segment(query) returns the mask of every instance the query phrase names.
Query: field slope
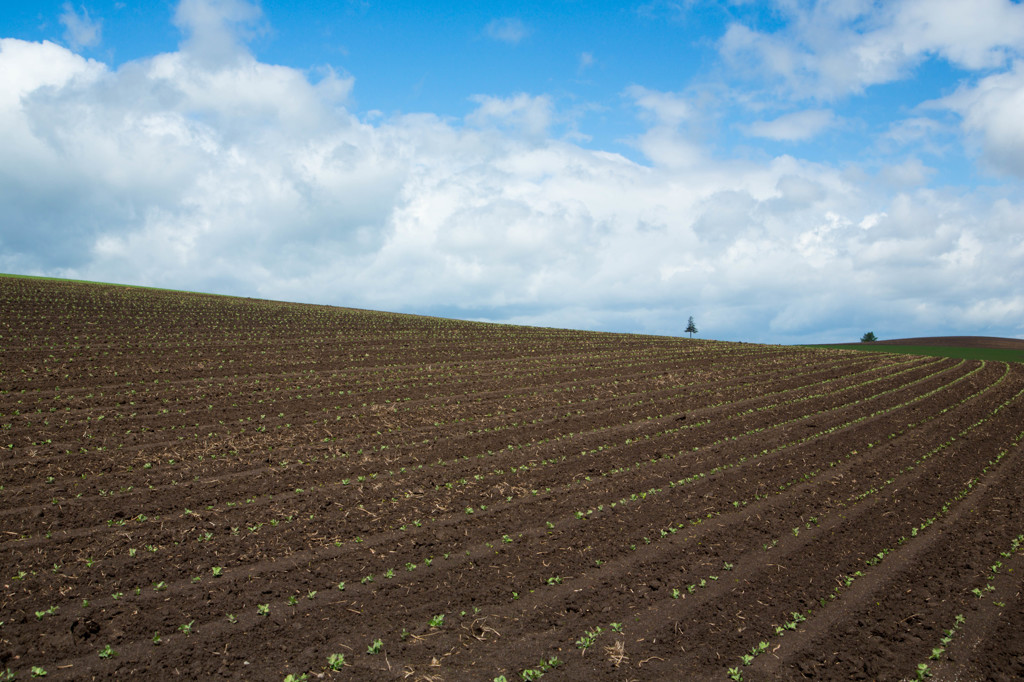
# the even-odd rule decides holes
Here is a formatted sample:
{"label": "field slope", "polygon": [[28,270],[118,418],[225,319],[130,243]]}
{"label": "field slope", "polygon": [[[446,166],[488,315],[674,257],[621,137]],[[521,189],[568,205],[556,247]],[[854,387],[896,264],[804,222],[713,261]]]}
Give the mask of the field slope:
{"label": "field slope", "polygon": [[127,287],[0,277],[0,673],[61,679],[93,678],[446,680],[803,679],[1018,679],[1024,676],[1024,606],[1019,577],[1024,568],[1024,364],[530,328]]}
{"label": "field slope", "polygon": [[923,355],[979,360],[989,360],[1007,362],[1024,362],[1024,340],[1012,338],[976,336],[947,336],[945,337],[923,337],[885,340],[867,343],[827,344],[813,345],[812,347]]}

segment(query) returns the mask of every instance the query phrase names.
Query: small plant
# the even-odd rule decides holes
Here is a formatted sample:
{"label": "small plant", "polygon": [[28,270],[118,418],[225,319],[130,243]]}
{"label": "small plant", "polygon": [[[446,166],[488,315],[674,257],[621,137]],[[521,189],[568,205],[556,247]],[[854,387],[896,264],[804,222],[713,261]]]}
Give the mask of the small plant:
{"label": "small plant", "polygon": [[433,628],[439,628],[443,626],[444,618],[444,614],[439,614],[432,617],[429,622],[429,626]]}
{"label": "small plant", "polygon": [[345,659],[344,654],[338,653],[330,654],[327,660],[329,668],[334,671],[340,671],[345,665]]}
{"label": "small plant", "polygon": [[227,619],[230,623],[235,624],[237,623],[237,617],[233,614],[228,613],[226,616]]}
{"label": "small plant", "polygon": [[214,566],[211,570],[214,577],[221,577],[223,569],[222,567],[218,566]]}
{"label": "small plant", "polygon": [[104,648],[100,650],[98,654],[101,659],[108,659],[117,655],[117,652],[113,650],[109,642]]}
{"label": "small plant", "polygon": [[187,636],[191,635],[193,632],[192,628],[195,621],[194,620],[187,623],[183,624],[178,627],[178,630]]}
{"label": "small plant", "polygon": [[602,627],[597,627],[592,630],[587,631],[577,640],[576,645],[579,648],[585,653],[586,649],[594,645],[598,636],[603,632]]}
{"label": "small plant", "polygon": [[151,640],[154,645],[159,645],[162,641],[162,639],[159,633],[160,632],[154,632],[153,636],[152,636]]}
{"label": "small plant", "polygon": [[383,650],[383,641],[380,639],[376,639],[369,645],[367,649],[367,653],[371,655],[375,655],[379,653]]}
{"label": "small plant", "polygon": [[42,611],[36,611],[35,614],[38,620],[42,620],[43,617],[56,614],[59,610],[59,607],[52,605],[47,609]]}
{"label": "small plant", "polygon": [[264,604],[257,604],[257,614],[263,616],[269,616],[270,608],[270,603]]}

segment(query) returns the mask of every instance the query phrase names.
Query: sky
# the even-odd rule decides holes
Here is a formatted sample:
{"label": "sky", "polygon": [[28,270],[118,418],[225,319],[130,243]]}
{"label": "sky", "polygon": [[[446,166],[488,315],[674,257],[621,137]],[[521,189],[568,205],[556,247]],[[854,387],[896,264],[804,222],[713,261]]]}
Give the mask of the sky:
{"label": "sky", "polygon": [[715,0],[447,2],[180,0],[67,2],[0,3],[0,271],[520,324],[681,336],[691,315],[702,338],[768,343],[853,342],[869,330],[882,339],[934,335],[1024,336],[1024,4],[1010,0]]}

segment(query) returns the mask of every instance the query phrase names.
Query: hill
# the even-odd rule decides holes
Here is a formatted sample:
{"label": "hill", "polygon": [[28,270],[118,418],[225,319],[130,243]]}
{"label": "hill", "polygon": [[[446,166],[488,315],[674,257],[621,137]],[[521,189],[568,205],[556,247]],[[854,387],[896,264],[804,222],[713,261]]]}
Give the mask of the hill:
{"label": "hill", "polygon": [[0,668],[4,677],[183,679],[527,680],[555,671],[551,679],[783,679],[1022,678],[1024,537],[1024,364],[496,325],[310,305],[69,282],[0,277]]}
{"label": "hill", "polygon": [[951,347],[985,349],[1024,350],[1024,339],[980,336],[944,336],[942,337],[921,337],[898,339],[882,340],[871,343],[870,345],[899,345],[941,347]]}

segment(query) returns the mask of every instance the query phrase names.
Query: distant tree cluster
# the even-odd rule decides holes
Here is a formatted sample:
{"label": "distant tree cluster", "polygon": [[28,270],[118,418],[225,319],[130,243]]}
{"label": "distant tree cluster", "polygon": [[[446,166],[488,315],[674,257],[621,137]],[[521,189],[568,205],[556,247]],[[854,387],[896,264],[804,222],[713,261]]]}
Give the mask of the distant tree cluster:
{"label": "distant tree cluster", "polygon": [[690,339],[694,333],[698,333],[698,330],[695,325],[694,319],[691,315],[688,320],[688,325],[684,331],[690,334]]}
{"label": "distant tree cluster", "polygon": [[869,331],[861,337],[860,342],[865,343],[877,341],[877,338],[874,332]]}

